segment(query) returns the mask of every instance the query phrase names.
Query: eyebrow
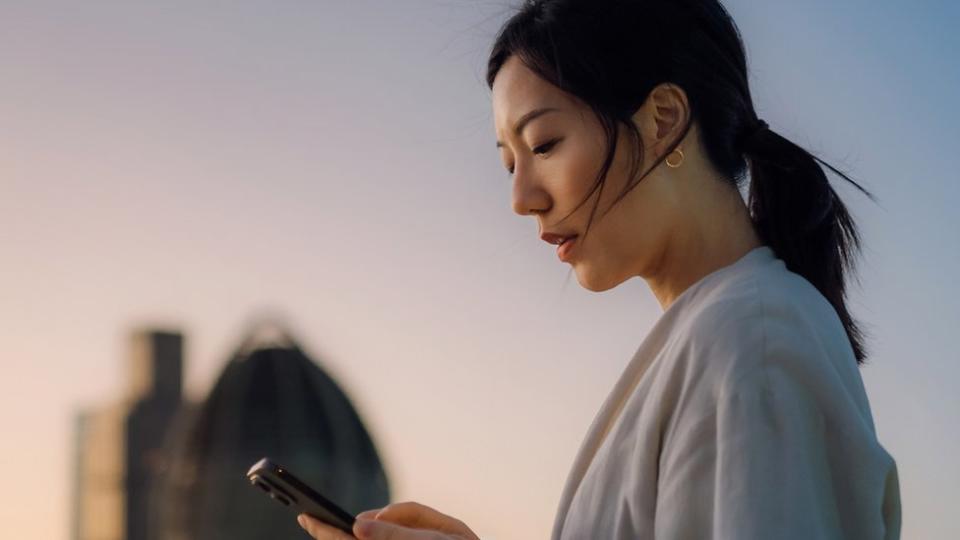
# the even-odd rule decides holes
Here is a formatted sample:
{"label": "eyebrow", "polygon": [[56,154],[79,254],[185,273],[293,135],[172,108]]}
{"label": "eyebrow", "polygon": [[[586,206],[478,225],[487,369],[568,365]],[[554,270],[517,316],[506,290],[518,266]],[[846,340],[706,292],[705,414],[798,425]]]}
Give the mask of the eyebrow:
{"label": "eyebrow", "polygon": [[[519,136],[528,123],[537,118],[547,113],[560,111],[559,109],[554,107],[544,107],[542,108],[535,109],[520,117],[514,128],[514,132]],[[496,144],[496,148],[501,148],[504,144],[498,140]]]}

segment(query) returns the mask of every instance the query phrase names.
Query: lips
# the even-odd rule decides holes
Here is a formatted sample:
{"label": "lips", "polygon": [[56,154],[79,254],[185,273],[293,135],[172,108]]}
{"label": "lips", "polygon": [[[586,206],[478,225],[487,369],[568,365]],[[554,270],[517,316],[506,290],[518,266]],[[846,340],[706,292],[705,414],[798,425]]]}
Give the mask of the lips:
{"label": "lips", "polygon": [[570,234],[544,233],[540,236],[544,241],[554,245],[560,246],[566,241],[577,237],[578,235],[572,233]]}
{"label": "lips", "polygon": [[573,256],[572,253],[577,245],[577,236],[571,236],[571,237],[564,239],[557,248],[557,255],[561,262],[570,262]]}
{"label": "lips", "polygon": [[572,257],[571,253],[576,246],[574,240],[578,239],[578,235],[574,233],[542,233],[540,238],[549,243],[557,246],[557,254],[559,259],[564,262],[569,262]]}

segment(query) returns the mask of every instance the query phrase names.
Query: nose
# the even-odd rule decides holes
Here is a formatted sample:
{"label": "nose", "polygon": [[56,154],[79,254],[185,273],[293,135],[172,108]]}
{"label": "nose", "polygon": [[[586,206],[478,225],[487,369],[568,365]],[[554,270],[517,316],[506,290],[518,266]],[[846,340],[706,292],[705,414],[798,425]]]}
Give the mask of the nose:
{"label": "nose", "polygon": [[533,172],[517,163],[514,173],[512,196],[512,209],[516,214],[525,216],[542,213],[549,209],[551,202],[550,196],[542,187]]}

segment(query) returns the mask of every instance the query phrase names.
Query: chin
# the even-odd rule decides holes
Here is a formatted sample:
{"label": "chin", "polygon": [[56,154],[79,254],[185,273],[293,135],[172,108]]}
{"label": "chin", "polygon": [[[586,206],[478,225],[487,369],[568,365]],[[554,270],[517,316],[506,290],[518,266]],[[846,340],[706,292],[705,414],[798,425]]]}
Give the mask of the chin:
{"label": "chin", "polygon": [[575,270],[579,284],[585,289],[594,292],[603,292],[612,289],[624,281],[623,279],[618,279],[611,273],[599,271],[599,269],[592,268],[588,265],[581,265],[575,265]]}

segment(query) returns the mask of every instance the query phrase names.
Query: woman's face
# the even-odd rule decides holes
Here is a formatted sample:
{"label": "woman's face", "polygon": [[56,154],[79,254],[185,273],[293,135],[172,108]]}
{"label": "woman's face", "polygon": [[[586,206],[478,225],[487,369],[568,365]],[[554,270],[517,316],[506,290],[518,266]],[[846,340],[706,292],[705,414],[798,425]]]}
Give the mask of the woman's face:
{"label": "woman's face", "polygon": [[[540,78],[513,55],[503,64],[491,89],[497,144],[503,164],[512,175],[512,207],[517,214],[536,216],[541,234],[552,233],[565,237],[577,235],[566,258],[575,270],[580,286],[593,291],[607,290],[636,275],[646,275],[655,268],[664,251],[678,208],[678,195],[667,180],[661,164],[628,193],[605,217],[600,217],[626,185],[632,154],[637,151],[621,126],[617,149],[588,236],[582,238],[589,216],[598,196],[597,192],[564,222],[560,223],[583,199],[594,184],[605,154],[605,136],[601,125],[589,108],[576,98]],[[650,99],[633,117],[643,139],[656,138],[657,122],[652,119]],[[648,147],[640,171],[645,171],[654,157]],[[548,111],[531,117],[531,111]],[[521,132],[515,131],[519,121]]]}

